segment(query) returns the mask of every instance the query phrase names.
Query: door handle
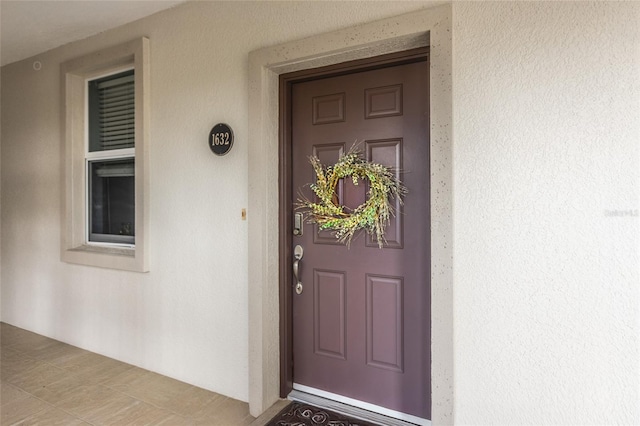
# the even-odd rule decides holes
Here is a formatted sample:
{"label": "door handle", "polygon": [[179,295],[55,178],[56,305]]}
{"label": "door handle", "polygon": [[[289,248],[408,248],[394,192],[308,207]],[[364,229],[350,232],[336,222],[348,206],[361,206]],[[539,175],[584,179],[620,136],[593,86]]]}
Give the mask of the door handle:
{"label": "door handle", "polygon": [[300,262],[303,256],[304,251],[302,246],[296,245],[294,249],[294,253],[293,272],[296,283],[295,288],[297,294],[301,294],[303,290],[303,286],[300,280],[299,276],[300,266]]}

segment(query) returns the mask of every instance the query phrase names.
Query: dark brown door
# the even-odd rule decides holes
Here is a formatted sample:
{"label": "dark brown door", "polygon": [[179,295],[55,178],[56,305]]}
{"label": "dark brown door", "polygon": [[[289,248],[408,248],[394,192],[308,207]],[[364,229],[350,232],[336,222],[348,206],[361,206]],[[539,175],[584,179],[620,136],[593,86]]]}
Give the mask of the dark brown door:
{"label": "dark brown door", "polygon": [[[303,236],[293,236],[291,250],[299,244],[304,250],[299,272],[304,291],[300,294],[293,293],[293,380],[295,384],[336,394],[426,419],[430,418],[430,261],[429,218],[428,61],[423,61],[292,84],[291,95],[292,190],[294,201],[300,191],[309,198],[313,196],[308,185],[316,180],[308,156],[317,155],[323,164],[332,164],[357,140],[366,159],[396,168],[408,191],[403,206],[396,202],[397,212],[386,232],[386,244],[382,249],[362,231],[356,235],[349,248],[338,243],[330,231],[318,231],[315,225],[305,224]],[[354,208],[366,200],[366,184],[355,185],[346,179],[336,189],[341,204]]]}

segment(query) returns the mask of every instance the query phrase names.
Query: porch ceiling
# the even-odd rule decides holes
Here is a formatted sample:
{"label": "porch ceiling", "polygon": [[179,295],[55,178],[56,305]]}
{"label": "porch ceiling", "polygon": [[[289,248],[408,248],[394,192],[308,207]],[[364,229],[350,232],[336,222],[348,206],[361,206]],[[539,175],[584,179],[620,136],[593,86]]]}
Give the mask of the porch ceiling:
{"label": "porch ceiling", "polygon": [[149,0],[127,1],[104,0],[84,1],[51,0],[45,1],[17,0],[0,0],[0,65],[4,65],[30,57],[62,45],[117,27],[182,3],[187,0]]}

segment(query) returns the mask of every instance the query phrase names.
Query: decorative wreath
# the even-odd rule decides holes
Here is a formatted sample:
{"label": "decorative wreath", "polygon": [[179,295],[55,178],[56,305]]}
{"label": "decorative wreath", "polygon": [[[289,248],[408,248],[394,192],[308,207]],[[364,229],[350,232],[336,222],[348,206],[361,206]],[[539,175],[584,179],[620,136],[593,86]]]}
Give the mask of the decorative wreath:
{"label": "decorative wreath", "polygon": [[[358,147],[355,143],[346,154],[341,155],[337,163],[331,166],[323,166],[317,156],[308,157],[318,179],[310,187],[317,197],[317,203],[304,197],[298,199],[298,208],[308,209],[307,215],[309,222],[318,224],[320,229],[334,231],[337,240],[349,246],[354,235],[359,229],[365,229],[371,236],[375,236],[379,247],[383,248],[384,238],[384,229],[389,224],[390,216],[394,214],[393,208],[390,204],[390,197],[396,197],[402,205],[402,197],[407,193],[407,189],[397,178],[394,170],[383,165],[367,161],[363,157]],[[365,203],[352,210],[345,206],[339,204],[337,200],[336,189],[339,180],[347,177],[351,178],[354,185],[358,185],[360,180],[369,180],[368,196]]]}

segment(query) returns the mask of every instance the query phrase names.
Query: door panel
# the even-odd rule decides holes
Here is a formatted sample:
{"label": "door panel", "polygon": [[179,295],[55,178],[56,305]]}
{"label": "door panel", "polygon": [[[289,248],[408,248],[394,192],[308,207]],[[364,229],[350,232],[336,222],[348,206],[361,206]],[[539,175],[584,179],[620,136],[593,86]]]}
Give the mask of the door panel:
{"label": "door panel", "polygon": [[[330,144],[318,145],[314,145],[312,152],[314,156],[318,157],[322,164],[333,164],[337,162],[342,154],[345,152],[345,143]],[[314,243],[319,244],[341,245],[332,234],[330,230],[320,230],[317,225],[313,225]],[[335,192],[339,200],[344,200],[344,181],[339,181]]]}
{"label": "door panel", "polygon": [[[394,200],[396,212],[387,229],[385,247],[380,249],[376,240],[362,232],[358,233],[349,247],[338,243],[330,231],[319,231],[315,225],[305,224],[303,235],[293,237],[291,245],[302,245],[304,250],[300,273],[303,289],[301,294],[293,294],[293,379],[295,383],[337,394],[422,418],[430,418],[430,346],[429,215],[428,61],[413,63],[292,84],[291,90],[292,192],[296,198],[301,194],[310,199],[314,196],[308,185],[316,181],[308,157],[315,154],[325,165],[332,164],[357,141],[367,159],[394,168],[409,191],[403,205]],[[353,185],[351,179],[345,179],[337,186],[336,195],[341,204],[354,208],[366,201],[367,182]]]}
{"label": "door panel", "polygon": [[[366,160],[393,167],[396,171],[396,177],[401,180],[400,172],[404,169],[402,161],[403,155],[401,138],[393,139],[366,141]],[[403,207],[398,199],[393,199],[392,206],[396,214],[390,218],[390,222],[385,232],[386,248],[402,248],[403,234],[402,223],[403,225]],[[378,247],[378,243],[367,233],[366,247]]]}
{"label": "door panel", "polygon": [[314,354],[346,360],[346,301],[345,272],[314,270],[313,295],[314,301],[313,320],[314,350]]}
{"label": "door panel", "polygon": [[404,357],[403,340],[403,277],[391,277],[375,276],[367,274],[366,279],[366,312],[367,322],[366,327],[367,337],[367,365],[404,373],[403,362]]}

